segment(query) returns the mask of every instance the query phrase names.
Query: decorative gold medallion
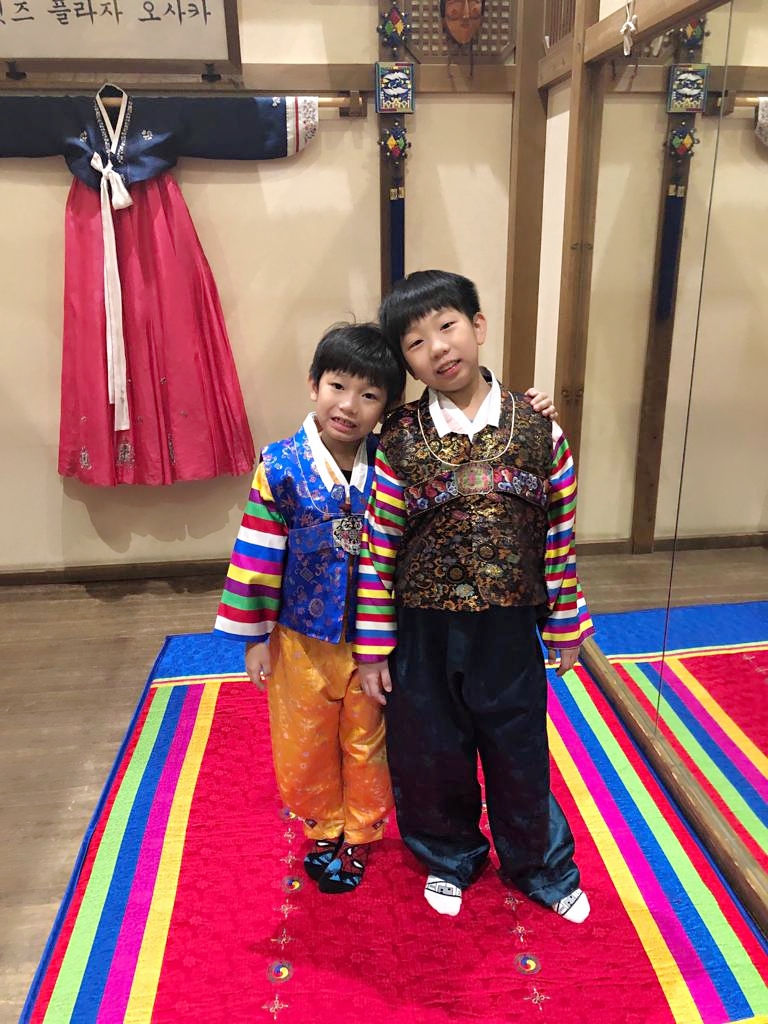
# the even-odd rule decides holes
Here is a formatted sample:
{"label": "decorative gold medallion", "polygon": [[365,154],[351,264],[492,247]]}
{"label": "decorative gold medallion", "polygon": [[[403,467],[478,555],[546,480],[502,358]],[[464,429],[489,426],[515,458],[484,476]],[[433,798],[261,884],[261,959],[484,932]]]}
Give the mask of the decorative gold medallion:
{"label": "decorative gold medallion", "polygon": [[472,461],[464,464],[457,468],[455,475],[455,481],[459,493],[465,495],[490,493],[493,489],[494,478],[492,466],[488,462]]}

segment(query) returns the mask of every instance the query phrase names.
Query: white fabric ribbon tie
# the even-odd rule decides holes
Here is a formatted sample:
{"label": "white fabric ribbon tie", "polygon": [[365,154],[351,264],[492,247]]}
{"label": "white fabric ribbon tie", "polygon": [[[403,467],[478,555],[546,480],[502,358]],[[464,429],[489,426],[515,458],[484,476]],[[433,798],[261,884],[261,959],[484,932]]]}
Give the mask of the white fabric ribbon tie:
{"label": "white fabric ribbon tie", "polygon": [[101,174],[100,199],[104,255],[104,295],[106,319],[106,345],[109,401],[114,407],[114,431],[128,430],[130,423],[127,395],[127,376],[122,314],[122,295],[111,207],[117,210],[131,207],[133,201],[121,177],[114,168],[110,158],[105,165],[99,153],[94,153],[91,159],[91,167]]}
{"label": "white fabric ribbon tie", "polygon": [[623,50],[625,57],[631,54],[633,46],[633,35],[637,32],[638,22],[637,16],[634,12],[635,4],[635,0],[631,0],[625,4],[626,19],[619,31],[623,38]]}

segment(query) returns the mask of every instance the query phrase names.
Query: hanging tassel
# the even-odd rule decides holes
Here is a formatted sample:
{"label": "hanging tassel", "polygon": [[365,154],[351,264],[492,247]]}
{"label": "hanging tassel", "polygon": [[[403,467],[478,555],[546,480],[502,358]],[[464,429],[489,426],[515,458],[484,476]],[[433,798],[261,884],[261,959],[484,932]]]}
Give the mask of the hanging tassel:
{"label": "hanging tassel", "polygon": [[660,252],[656,314],[657,319],[665,320],[672,314],[676,287],[677,269],[681,244],[682,228],[686,188],[679,178],[675,176],[669,184],[664,206]]}
{"label": "hanging tassel", "polygon": [[393,285],[405,276],[405,189],[404,180],[396,181],[391,187],[389,200],[390,208],[390,265],[391,281]]}
{"label": "hanging tassel", "polygon": [[392,164],[392,174],[388,200],[390,241],[389,260],[391,285],[403,278],[405,273],[405,202],[404,163],[410,145],[404,125],[396,120],[390,127],[386,128],[379,143],[384,156]]}

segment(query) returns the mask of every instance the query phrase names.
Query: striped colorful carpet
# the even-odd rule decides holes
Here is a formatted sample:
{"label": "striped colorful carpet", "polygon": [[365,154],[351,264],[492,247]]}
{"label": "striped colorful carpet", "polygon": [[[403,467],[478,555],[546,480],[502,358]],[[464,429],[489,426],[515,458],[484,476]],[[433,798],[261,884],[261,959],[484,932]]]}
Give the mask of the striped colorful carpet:
{"label": "striped colorful carpet", "polygon": [[598,622],[600,645],[630,690],[656,721],[659,729],[761,866],[768,871],[768,602],[756,602],[737,605],[672,608],[668,619],[660,610],[599,617]]}
{"label": "striped colorful carpet", "polygon": [[600,695],[585,676],[552,681],[551,724],[553,786],[575,831],[578,859],[594,911],[586,924],[576,927],[504,888],[492,868],[469,891],[458,919],[438,918],[422,899],[423,875],[390,824],[386,838],[371,859],[364,885],[351,896],[322,895],[301,873],[303,843],[299,824],[280,803],[272,777],[265,700],[242,676],[237,647],[209,636],[172,637],[162,649],[96,813],[21,1018],[23,1024],[149,1022],[211,1024],[320,1024],[338,1018],[349,1024],[414,1024],[551,1022],[575,1024],[725,1024],[738,1021],[768,1021],[768,948],[747,920]]}

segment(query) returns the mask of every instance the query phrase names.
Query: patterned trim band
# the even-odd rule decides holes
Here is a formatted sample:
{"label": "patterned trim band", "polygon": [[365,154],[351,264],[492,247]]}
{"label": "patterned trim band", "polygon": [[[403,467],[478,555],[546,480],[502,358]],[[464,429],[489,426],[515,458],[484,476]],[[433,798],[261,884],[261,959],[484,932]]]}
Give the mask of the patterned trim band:
{"label": "patterned trim band", "polygon": [[543,509],[548,507],[550,483],[529,472],[505,465],[492,467],[488,462],[474,461],[465,464],[454,470],[447,471],[422,484],[409,486],[405,490],[406,513],[409,519],[441,505],[464,496],[494,492],[511,495]]}

